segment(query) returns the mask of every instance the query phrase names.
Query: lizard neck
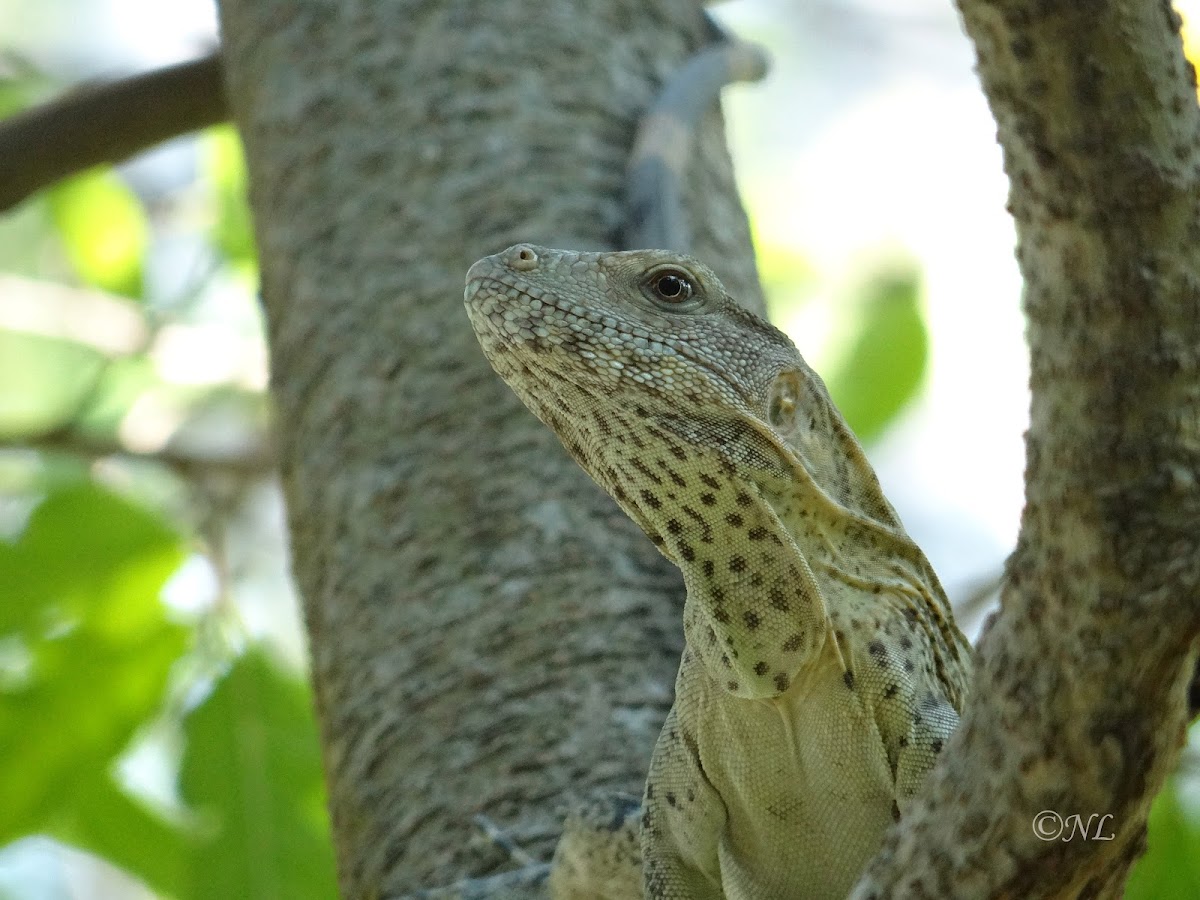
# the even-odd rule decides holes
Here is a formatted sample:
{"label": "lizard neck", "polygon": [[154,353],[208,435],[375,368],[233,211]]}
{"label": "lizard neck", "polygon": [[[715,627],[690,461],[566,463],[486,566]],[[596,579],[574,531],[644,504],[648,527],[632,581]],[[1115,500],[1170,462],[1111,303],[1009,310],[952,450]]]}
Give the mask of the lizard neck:
{"label": "lizard neck", "polygon": [[[715,681],[736,696],[764,698],[780,694],[818,658],[827,638],[848,642],[854,639],[831,622],[831,616],[876,618],[885,611],[906,617],[943,651],[953,667],[966,650],[937,577],[922,552],[908,536],[860,446],[814,375],[802,418],[786,435],[753,416],[714,409],[680,415],[671,404],[634,403],[629,417],[615,403],[604,416],[610,436],[577,457],[683,573],[688,590],[684,621],[688,642]],[[838,647],[845,659],[866,648]]]}

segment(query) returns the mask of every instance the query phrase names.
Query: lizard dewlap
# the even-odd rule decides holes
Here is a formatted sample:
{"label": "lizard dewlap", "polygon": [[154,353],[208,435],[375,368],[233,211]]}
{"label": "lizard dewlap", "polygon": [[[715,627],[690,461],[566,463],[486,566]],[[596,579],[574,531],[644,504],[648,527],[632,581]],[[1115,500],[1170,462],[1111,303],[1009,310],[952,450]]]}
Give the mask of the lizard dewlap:
{"label": "lizard dewlap", "polygon": [[784,334],[736,304],[709,267],[692,258],[664,251],[577,253],[521,244],[475,263],[468,273],[465,306],[491,366],[682,572],[688,591],[684,615],[686,646],[677,678],[675,701],[656,746],[643,800],[641,843],[645,896],[660,898],[841,898],[849,891],[891,822],[900,817],[957,722],[965,697],[970,651],[929,562],[906,534],[863,453],[817,377]]}

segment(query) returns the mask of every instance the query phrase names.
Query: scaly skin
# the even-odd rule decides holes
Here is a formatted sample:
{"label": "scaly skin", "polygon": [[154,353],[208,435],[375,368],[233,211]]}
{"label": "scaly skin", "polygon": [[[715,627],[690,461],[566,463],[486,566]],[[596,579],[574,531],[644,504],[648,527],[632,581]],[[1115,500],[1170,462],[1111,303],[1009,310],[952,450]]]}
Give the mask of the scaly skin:
{"label": "scaly skin", "polygon": [[646,896],[656,898],[843,898],[893,821],[899,818],[957,723],[967,685],[971,649],[957,628],[937,577],[881,492],[876,476],[823,386],[786,336],[730,299],[713,271],[692,258],[662,251],[575,253],[522,244],[476,263],[468,274],[465,304],[492,367],[683,573],[688,591],[684,616],[686,646],[676,684],[676,699],[655,749],[644,797],[641,836]]}

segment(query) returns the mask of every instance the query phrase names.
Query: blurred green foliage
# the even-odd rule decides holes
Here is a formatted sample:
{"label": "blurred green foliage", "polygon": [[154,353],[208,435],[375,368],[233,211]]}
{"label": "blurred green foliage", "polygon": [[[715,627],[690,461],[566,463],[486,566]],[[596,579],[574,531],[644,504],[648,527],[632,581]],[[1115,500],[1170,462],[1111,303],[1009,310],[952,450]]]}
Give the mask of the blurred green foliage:
{"label": "blurred green foliage", "polygon": [[100,167],[68,179],[49,189],[48,198],[53,220],[68,257],[82,281],[113,293],[136,298],[142,295],[142,267],[149,239],[149,225],[139,200],[112,170]]}
{"label": "blurred green foliage", "polygon": [[181,791],[186,803],[200,814],[202,836],[190,861],[186,897],[207,900],[246,897],[279,900],[302,897],[335,897],[336,889],[320,773],[318,739],[305,686],[281,670],[263,653],[253,649],[238,660],[205,703],[188,716],[185,727],[186,748],[181,770]]}
{"label": "blurred green foliage", "polygon": [[1126,886],[1125,900],[1190,900],[1200,895],[1200,824],[1193,809],[1190,813],[1184,808],[1181,796],[1186,788],[1183,778],[1176,776],[1169,781],[1154,803],[1149,820],[1147,853],[1137,864]]}
{"label": "blurred green foliage", "polygon": [[230,262],[257,272],[257,255],[254,241],[252,220],[245,200],[248,187],[246,169],[240,139],[232,126],[224,125],[211,129],[206,139],[205,172],[217,214],[212,236],[214,243]]}
{"label": "blurred green foliage", "polygon": [[[170,219],[171,198],[159,198],[154,215],[113,168],[96,169],[61,183],[0,218],[0,275],[18,273],[34,281],[13,282],[0,298],[0,710],[0,741],[5,765],[0,772],[0,846],[39,833],[102,857],[161,895],[177,898],[333,898],[336,892],[317,737],[307,684],[298,670],[276,662],[266,642],[246,631],[235,606],[220,602],[184,616],[164,603],[164,592],[190,554],[206,549],[199,532],[207,513],[187,511],[192,489],[171,463],[137,463],[124,446],[123,428],[134,409],[152,395],[159,406],[176,410],[238,407],[258,425],[265,397],[246,406],[246,390],[222,383],[204,387],[166,382],[150,350],[155,330],[171,323],[212,320],[201,300],[209,279],[231,272],[251,305],[256,262],[239,140],[225,126],[200,137],[198,157],[202,180]],[[176,229],[185,222],[213,259],[179,301],[155,294],[144,277],[156,229]],[[148,341],[119,354],[89,343],[89,324],[106,310],[141,316]],[[173,798],[145,792],[137,775],[146,746],[175,776]],[[54,286],[53,303],[89,315],[88,326],[58,329],[39,285]],[[128,298],[133,304],[89,305],[75,286]],[[0,896],[31,900],[22,885],[0,883]],[[91,463],[114,454],[132,461],[111,471]],[[7,92],[12,104],[34,92]]]}
{"label": "blurred green foliage", "polygon": [[846,343],[838,365],[826,374],[826,382],[832,396],[860,440],[869,443],[877,438],[917,394],[925,376],[929,349],[927,329],[920,303],[919,276],[913,269],[884,272],[868,283],[857,303],[855,327]]}
{"label": "blurred green foliage", "polygon": [[94,348],[76,342],[0,329],[0,439],[48,432],[71,423],[79,414],[105,368],[105,358]]}

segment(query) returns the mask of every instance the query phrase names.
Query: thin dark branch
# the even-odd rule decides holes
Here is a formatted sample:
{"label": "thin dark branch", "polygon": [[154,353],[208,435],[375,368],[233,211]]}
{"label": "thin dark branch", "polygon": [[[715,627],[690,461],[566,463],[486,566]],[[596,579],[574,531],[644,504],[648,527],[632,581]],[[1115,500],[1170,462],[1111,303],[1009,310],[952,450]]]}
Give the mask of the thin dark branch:
{"label": "thin dark branch", "polygon": [[24,111],[0,123],[0,210],[7,210],[40,189],[64,177],[102,163],[116,163],[169,138],[223,121],[228,117],[219,52],[206,57],[119,80],[82,86],[48,103]]}

